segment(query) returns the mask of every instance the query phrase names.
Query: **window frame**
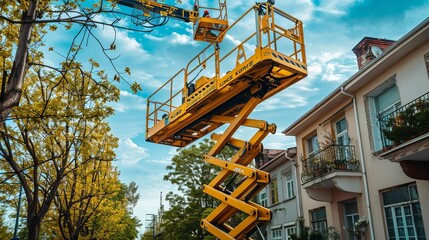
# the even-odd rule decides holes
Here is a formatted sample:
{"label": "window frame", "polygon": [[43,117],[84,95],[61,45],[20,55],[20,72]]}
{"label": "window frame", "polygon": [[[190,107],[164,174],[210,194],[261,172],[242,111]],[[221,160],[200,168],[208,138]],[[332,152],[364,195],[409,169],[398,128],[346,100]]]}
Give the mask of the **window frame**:
{"label": "window frame", "polygon": [[294,180],[292,171],[290,170],[284,174],[285,178],[285,187],[286,199],[290,199],[295,197],[295,182]]}
{"label": "window frame", "polygon": [[291,236],[292,234],[297,233],[296,229],[296,225],[291,226],[285,227],[285,238],[286,240],[290,240],[292,239]]}
{"label": "window frame", "polygon": [[[344,117],[335,122],[335,126],[336,140],[337,145],[347,145],[349,144],[348,127],[348,123],[346,118]],[[341,122],[344,121],[345,123],[345,128],[343,131],[339,132],[338,127],[340,122]],[[344,142],[340,142],[339,138],[344,138],[347,140]]]}
{"label": "window frame", "polygon": [[270,183],[269,185],[270,197],[270,204],[273,205],[279,203],[278,188],[278,183],[276,178],[273,178]]}
{"label": "window frame", "polygon": [[[313,209],[309,211],[310,217],[310,223],[312,231],[318,231],[323,234],[325,232],[328,230],[327,227],[327,218],[326,209],[325,207],[321,207],[319,208]],[[322,218],[313,219],[315,215],[317,218],[317,212],[319,211],[323,211],[324,217]],[[313,214],[314,213],[316,214]]]}
{"label": "window frame", "polygon": [[271,231],[271,235],[273,240],[282,240],[282,229],[280,228],[278,229],[272,229]]}
{"label": "window frame", "polygon": [[[356,199],[353,199],[353,200],[345,202],[343,202],[344,215],[345,227],[347,229],[353,228],[354,224],[358,221],[359,217],[359,213]],[[356,212],[350,214],[346,212],[346,204],[352,204],[352,203],[356,204]],[[347,231],[347,240],[353,240],[354,238],[355,237],[351,233]],[[349,222],[348,219],[351,219],[351,226],[349,226]]]}
{"label": "window frame", "polygon": [[[260,191],[259,196],[259,201],[260,205],[264,207],[268,207],[268,193],[267,188],[264,188]],[[264,194],[265,196],[263,199]]]}
{"label": "window frame", "polygon": [[[379,121],[380,113],[387,114],[386,110],[393,107],[393,111],[401,106],[401,99],[400,95],[399,88],[396,83],[396,74],[389,78],[384,82],[375,88],[365,95],[365,101],[364,99],[366,113],[367,115],[367,119],[368,129],[370,137],[370,143],[372,151],[376,153],[383,149],[383,143],[382,135],[380,130]],[[382,111],[378,111],[376,104],[376,98],[381,96],[389,90],[396,87],[398,91],[398,100]]]}
{"label": "window frame", "polygon": [[315,154],[320,148],[318,140],[318,136],[317,133],[315,133],[310,136],[311,137],[306,138],[305,143],[306,141],[306,148],[308,152],[308,156],[311,156]]}
{"label": "window frame", "polygon": [[[406,237],[406,239],[420,239],[420,237],[425,236],[425,231],[427,231],[424,224],[421,226],[422,228],[423,235],[419,236],[416,222],[421,221],[423,216],[421,212],[420,199],[418,193],[417,186],[415,183],[411,183],[411,184],[399,186],[381,192],[381,198],[383,206],[384,219],[386,223],[385,226],[386,232],[389,240],[401,239],[399,235],[399,227],[403,227],[405,235],[401,237]],[[401,201],[394,202],[386,204],[386,194],[394,192],[406,188],[407,188],[407,193],[406,198]],[[407,216],[411,217],[412,225],[408,225],[406,219]],[[402,219],[403,226],[397,226],[398,219]],[[412,227],[414,235],[409,237],[410,226]],[[411,214],[403,215],[402,213],[406,214],[405,210],[407,207]],[[401,209],[401,215],[396,214],[398,209]],[[414,211],[417,211],[417,207],[420,214],[414,213]],[[391,214],[389,218],[388,213]]]}

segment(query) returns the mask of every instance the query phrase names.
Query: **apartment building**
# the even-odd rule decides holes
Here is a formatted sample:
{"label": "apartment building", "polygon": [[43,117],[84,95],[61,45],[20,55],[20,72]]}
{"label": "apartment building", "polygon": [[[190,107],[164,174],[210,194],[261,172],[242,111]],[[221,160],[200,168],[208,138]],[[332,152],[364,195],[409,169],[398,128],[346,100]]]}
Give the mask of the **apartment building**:
{"label": "apartment building", "polygon": [[270,184],[263,189],[258,195],[258,202],[262,205],[270,209],[272,213],[272,218],[271,222],[263,227],[260,233],[264,236],[263,238],[257,233],[257,239],[274,240],[289,240],[291,234],[296,232],[296,220],[301,214],[299,204],[299,198],[300,194],[297,190],[299,185],[296,168],[295,169],[296,155],[296,148],[290,148],[286,150],[279,150],[265,149],[261,155],[255,159],[256,166],[257,168],[270,173],[271,180]]}
{"label": "apartment building", "polygon": [[366,37],[353,48],[358,60],[359,70],[320,102],[286,129],[282,133],[296,138],[298,171],[301,178],[303,216],[307,225],[314,231],[324,231],[330,226],[334,226],[343,239],[353,239],[350,231],[359,219],[368,219],[368,225],[364,239],[413,239],[418,240],[429,239],[429,17],[400,39],[396,41]]}

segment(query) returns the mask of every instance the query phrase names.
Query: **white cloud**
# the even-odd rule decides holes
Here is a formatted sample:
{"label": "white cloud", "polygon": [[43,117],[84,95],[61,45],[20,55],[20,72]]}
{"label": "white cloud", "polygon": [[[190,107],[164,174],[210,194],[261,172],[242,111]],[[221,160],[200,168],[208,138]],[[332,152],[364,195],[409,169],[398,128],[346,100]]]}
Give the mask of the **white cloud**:
{"label": "white cloud", "polygon": [[283,109],[294,108],[303,107],[307,105],[308,104],[306,98],[304,97],[305,95],[290,91],[284,91],[268,99],[261,103],[261,104],[254,110],[259,112],[262,111],[266,111]]}
{"label": "white cloud", "polygon": [[322,0],[319,5],[317,9],[322,12],[335,15],[342,15],[346,14],[348,9],[356,3],[361,1],[363,0]]}
{"label": "white cloud", "polygon": [[173,32],[171,35],[170,39],[170,43],[182,45],[196,45],[196,43],[189,35],[185,34],[180,34],[176,32]]}
{"label": "white cloud", "polygon": [[130,166],[130,165],[134,165],[138,163],[141,159],[146,158],[149,156],[148,151],[147,149],[139,146],[130,139],[124,139],[126,140],[121,140],[119,141],[119,145],[116,151],[119,161],[119,163]]}
{"label": "white cloud", "polygon": [[[137,42],[137,40],[129,36],[127,31],[119,29],[114,29],[111,27],[99,27],[98,30],[100,34],[98,35],[104,38],[100,41],[103,43],[115,42],[117,51],[114,51],[110,54],[119,54],[118,52],[119,50],[121,55],[126,55],[137,56],[142,59],[143,58],[148,58],[149,56],[148,51],[144,50],[141,44]],[[104,22],[111,22],[111,20],[103,16],[97,15],[97,20]]]}
{"label": "white cloud", "polygon": [[182,34],[175,32],[171,33],[171,35],[162,36],[156,36],[152,34],[145,34],[144,37],[149,40],[159,42],[166,42],[179,45],[191,45],[196,46],[197,44],[193,39],[192,37],[193,31],[192,29],[186,28],[186,32],[188,32],[188,34]]}
{"label": "white cloud", "polygon": [[276,7],[283,10],[287,9],[287,13],[292,15],[305,23],[307,23],[313,20],[315,11],[316,11],[316,7],[312,0],[302,0],[298,1],[276,1]]}
{"label": "white cloud", "polygon": [[225,40],[226,39],[230,41],[235,45],[237,45],[241,44],[241,41],[240,41],[236,39],[232,36],[230,34],[226,34],[225,36]]}
{"label": "white cloud", "polygon": [[164,41],[165,39],[165,37],[159,37],[152,34],[144,34],[143,37],[144,37],[148,40],[155,41]]}
{"label": "white cloud", "polygon": [[126,91],[120,91],[120,101],[109,104],[117,111],[120,112],[124,112],[132,110],[143,111],[146,109],[146,104],[145,99],[138,96],[130,93]]}

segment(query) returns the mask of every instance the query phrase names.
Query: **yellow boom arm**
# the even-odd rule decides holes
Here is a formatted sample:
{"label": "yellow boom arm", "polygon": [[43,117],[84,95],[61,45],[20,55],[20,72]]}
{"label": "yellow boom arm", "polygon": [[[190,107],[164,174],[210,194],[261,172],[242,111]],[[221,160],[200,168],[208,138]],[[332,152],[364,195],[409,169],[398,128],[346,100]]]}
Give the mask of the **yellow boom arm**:
{"label": "yellow boom arm", "polygon": [[[228,26],[226,4],[226,0],[218,0],[218,8],[215,8],[200,6],[199,0],[196,1],[195,6],[193,10],[188,10],[150,0],[118,0],[118,4],[135,9],[141,10],[146,17],[153,13],[158,14],[164,17],[170,17],[181,21],[194,23],[194,40],[199,41],[212,42],[210,43],[217,42],[218,43],[222,41],[225,34],[222,34],[227,30]],[[200,15],[199,12],[206,12],[204,11],[213,12],[208,17],[203,14]],[[219,15],[214,16],[216,12]]]}

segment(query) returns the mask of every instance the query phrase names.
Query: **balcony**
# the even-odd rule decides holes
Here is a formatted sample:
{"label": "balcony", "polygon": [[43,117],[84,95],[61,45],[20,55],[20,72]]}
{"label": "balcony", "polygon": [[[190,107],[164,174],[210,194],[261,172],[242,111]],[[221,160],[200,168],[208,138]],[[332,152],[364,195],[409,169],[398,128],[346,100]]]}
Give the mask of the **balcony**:
{"label": "balcony", "polygon": [[379,122],[382,139],[383,151],[379,157],[383,159],[388,159],[393,162],[399,162],[405,174],[416,179],[429,180],[427,172],[429,168],[429,92],[403,106],[395,111],[379,118]]}
{"label": "balcony", "polygon": [[427,93],[405,105],[393,112],[384,116],[379,119],[382,136],[383,149],[387,149],[396,146],[429,132],[429,93]]}
{"label": "balcony", "polygon": [[332,189],[337,189],[345,192],[362,193],[360,163],[355,154],[355,147],[350,145],[331,145],[326,148],[317,152],[306,159],[302,160],[302,165],[303,169],[301,178],[303,183],[303,187],[309,196],[315,200],[329,202],[332,198]]}

